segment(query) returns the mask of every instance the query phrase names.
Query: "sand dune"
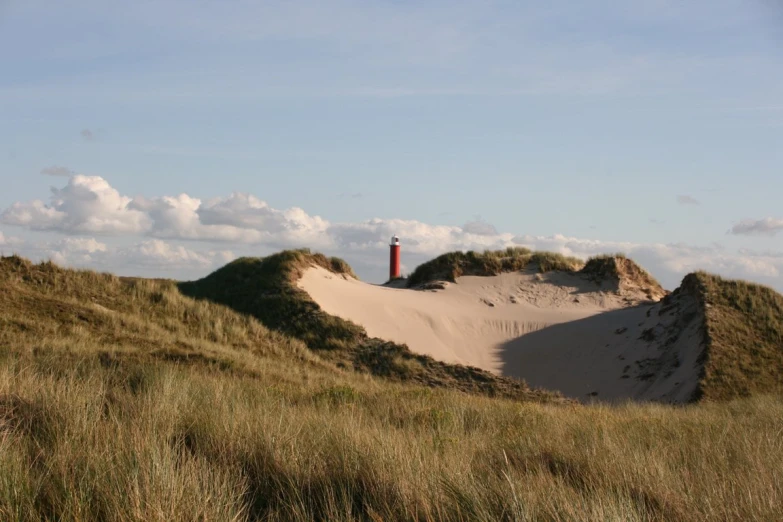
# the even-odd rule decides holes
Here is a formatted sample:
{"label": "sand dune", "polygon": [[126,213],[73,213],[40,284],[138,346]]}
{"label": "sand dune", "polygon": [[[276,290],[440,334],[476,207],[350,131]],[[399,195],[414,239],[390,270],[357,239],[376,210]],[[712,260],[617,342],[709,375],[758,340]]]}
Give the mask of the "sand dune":
{"label": "sand dune", "polygon": [[354,322],[364,327],[369,335],[407,345],[413,351],[442,361],[474,366],[500,374],[524,379],[534,386],[558,390],[566,395],[582,400],[620,400],[630,398],[681,402],[689,399],[695,390],[701,339],[693,314],[685,313],[695,306],[684,297],[669,305],[642,303],[635,296],[618,294],[578,274],[555,272],[540,274],[530,271],[509,273],[488,277],[466,276],[437,290],[410,290],[368,284],[315,267],[307,270],[298,283],[326,312]]}

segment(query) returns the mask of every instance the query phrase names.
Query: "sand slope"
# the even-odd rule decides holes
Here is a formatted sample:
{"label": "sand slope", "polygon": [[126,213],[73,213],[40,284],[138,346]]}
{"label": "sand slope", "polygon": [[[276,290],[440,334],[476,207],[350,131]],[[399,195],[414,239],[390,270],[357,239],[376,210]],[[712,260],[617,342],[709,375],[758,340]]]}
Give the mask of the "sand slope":
{"label": "sand slope", "polygon": [[501,374],[524,379],[534,386],[558,390],[566,395],[582,400],[620,400],[630,398],[681,402],[689,399],[695,389],[698,373],[696,369],[701,339],[694,314],[682,313],[696,306],[684,295],[671,305],[641,303],[635,294],[618,294],[578,274],[555,272],[540,275],[532,271],[509,273],[489,277],[465,276],[436,290],[413,290],[372,285],[334,274],[319,266],[306,271],[298,283],[326,312],[354,322],[364,327],[369,335],[407,345],[413,351],[442,361],[474,366]]}

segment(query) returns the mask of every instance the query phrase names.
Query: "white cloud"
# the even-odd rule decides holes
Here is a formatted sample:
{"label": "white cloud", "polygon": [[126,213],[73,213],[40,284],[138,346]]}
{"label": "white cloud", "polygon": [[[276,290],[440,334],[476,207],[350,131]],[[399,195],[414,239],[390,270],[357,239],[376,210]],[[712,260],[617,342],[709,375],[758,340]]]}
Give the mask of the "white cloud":
{"label": "white cloud", "polygon": [[107,245],[98,241],[94,238],[65,238],[54,244],[64,251],[73,252],[82,252],[87,253],[106,252],[107,250]]}
{"label": "white cloud", "polygon": [[120,249],[112,253],[112,257],[126,265],[159,268],[164,268],[168,270],[203,268],[210,268],[228,262],[236,257],[229,251],[222,251],[218,252],[212,251],[201,252],[189,249],[179,245],[173,245],[164,241],[155,239],[142,242],[127,248]]}
{"label": "white cloud", "polygon": [[325,233],[330,224],[319,216],[311,216],[297,207],[281,210],[272,208],[265,202],[251,195],[235,193],[225,198],[216,198],[205,202],[185,194],[152,198],[123,196],[103,178],[77,175],[72,177],[63,189],[53,189],[49,205],[39,200],[23,203],[15,203],[3,212],[0,218],[3,223],[25,227],[34,230],[48,230],[72,234],[139,235],[168,239],[186,239],[273,245],[282,247],[298,246],[329,247],[330,243]]}
{"label": "white cloud", "polygon": [[72,177],[63,189],[52,188],[51,203],[48,205],[39,200],[26,203],[16,203],[4,212],[0,218],[6,224],[24,226],[34,230],[51,230],[73,234],[107,234],[140,233],[149,227],[149,218],[143,213],[129,208],[130,198],[122,196],[101,177],[76,175]]}
{"label": "white cloud", "polygon": [[473,233],[456,226],[432,225],[413,220],[391,219],[381,219],[377,218],[358,223],[340,223],[329,226],[327,233],[338,248],[364,250],[374,248],[386,247],[392,235],[396,234],[403,238],[406,250],[415,253],[433,255],[449,250],[481,250],[489,248],[500,248],[511,245],[512,234],[502,234],[490,235]]}
{"label": "white cloud", "polygon": [[191,276],[200,277],[212,270],[229,262],[237,257],[234,253],[228,250],[194,249],[156,239],[148,240],[125,246],[111,246],[90,237],[69,237],[54,241],[33,242],[16,240],[11,243],[3,243],[3,236],[0,232],[0,245],[13,244],[16,252],[35,261],[50,260],[62,266],[93,269],[125,275],[144,275],[152,277],[165,275],[179,278]]}
{"label": "white cloud", "polygon": [[265,202],[252,195],[234,192],[230,197],[213,199],[200,206],[197,212],[201,222],[208,227],[227,227],[243,230],[250,230],[263,233],[254,241],[265,241],[275,244],[294,244],[327,246],[325,233],[330,223],[318,216],[310,216],[303,209],[295,207],[284,210],[274,209]]}
{"label": "white cloud", "polygon": [[756,220],[752,219],[745,219],[736,224],[731,228],[730,233],[736,235],[766,235],[773,236],[783,230],[783,219],[777,219],[770,217]]}
{"label": "white cloud", "polygon": [[77,238],[69,237],[52,243],[46,244],[41,247],[44,256],[59,264],[69,266],[89,266],[92,264],[99,264],[103,259],[102,254],[107,253],[107,245],[92,238]]}

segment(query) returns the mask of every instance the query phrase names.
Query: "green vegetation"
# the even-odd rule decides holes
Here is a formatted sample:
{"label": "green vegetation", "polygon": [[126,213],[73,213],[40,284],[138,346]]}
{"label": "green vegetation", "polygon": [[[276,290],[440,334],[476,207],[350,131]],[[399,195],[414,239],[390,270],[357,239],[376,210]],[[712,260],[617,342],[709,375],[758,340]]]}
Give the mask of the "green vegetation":
{"label": "green vegetation", "polygon": [[646,294],[647,298],[654,300],[658,300],[667,294],[656,279],[650,275],[647,271],[621,253],[595,256],[590,258],[580,272],[596,282],[610,281],[616,284],[619,289],[636,289]]}
{"label": "green vegetation", "polygon": [[[18,257],[0,258],[0,520],[125,521],[212,520],[477,521],[516,520],[776,520],[783,500],[783,448],[780,437],[783,403],[777,394],[678,407],[632,403],[615,407],[514,400],[465,393],[442,384],[422,386],[414,368],[412,382],[341,369],[336,355],[347,350],[339,341],[311,350],[333,330],[350,342],[340,323],[331,323],[297,294],[291,278],[312,261],[350,278],[349,271],[328,259],[305,252],[289,252],[259,260],[240,260],[203,281],[181,285],[189,293],[228,283],[238,299],[231,307],[183,295],[175,282],[123,278],[32,263]],[[707,295],[708,311],[719,310],[742,327],[742,317],[754,316],[745,332],[771,347],[780,346],[780,296],[766,289],[701,275],[693,276]],[[294,315],[309,312],[318,331],[302,340],[283,332],[304,328],[305,316],[290,322],[268,308],[279,305]],[[720,303],[715,296],[723,286],[737,285]],[[258,302],[243,285],[268,293]],[[275,322],[280,332],[270,330],[255,317]],[[267,282],[250,280],[260,274]]]}
{"label": "green vegetation", "polygon": [[408,279],[408,287],[415,287],[429,282],[441,280],[454,282],[457,277],[468,275],[486,276],[497,275],[504,272],[518,271],[533,265],[542,272],[557,270],[572,272],[577,270],[584,265],[583,261],[576,258],[564,256],[560,254],[547,252],[533,252],[528,249],[520,247],[510,247],[505,250],[477,252],[472,251],[464,252],[452,252],[441,255],[430,261],[418,266]]}
{"label": "green vegetation", "polygon": [[176,361],[227,368],[242,372],[253,372],[258,364],[259,357],[280,359],[303,364],[326,366],[301,342],[270,330],[251,317],[239,314],[226,307],[206,301],[196,301],[180,294],[175,281],[124,278],[87,271],[64,270],[51,263],[33,264],[19,256],[0,258],[0,351],[13,347],[14,351],[49,353],[62,357],[78,356],[86,352],[92,354],[96,345],[110,347],[112,355],[145,362]]}
{"label": "green vegetation", "polygon": [[228,306],[238,312],[255,317],[268,327],[304,342],[310,349],[339,366],[394,380],[455,389],[497,397],[545,401],[560,400],[556,393],[532,390],[524,383],[513,379],[501,377],[477,368],[446,364],[426,356],[414,354],[405,346],[369,337],[362,327],[326,313],[303,291],[296,286],[296,281],[306,269],[312,266],[319,266],[345,277],[354,277],[347,264],[342,261],[305,250],[283,252],[263,258],[241,258],[225,266],[202,280],[180,284],[181,293],[202,300],[208,300]]}
{"label": "green vegetation", "polygon": [[780,392],[783,388],[783,296],[770,288],[741,281],[728,280],[702,272],[687,275],[682,286],[695,293],[704,302],[705,326],[707,345],[704,374],[701,378],[699,392],[704,399],[721,400],[749,396],[760,393]]}
{"label": "green vegetation", "polygon": [[458,277],[467,275],[488,276],[528,269],[532,269],[542,273],[553,271],[558,271],[583,274],[598,284],[610,283],[615,291],[626,289],[638,290],[652,300],[660,299],[667,293],[652,276],[622,253],[596,256],[585,262],[577,258],[564,256],[558,253],[546,252],[533,252],[523,247],[510,247],[505,250],[477,252],[452,252],[444,254],[417,267],[408,279],[408,287],[418,287],[437,281],[447,281],[454,282]]}

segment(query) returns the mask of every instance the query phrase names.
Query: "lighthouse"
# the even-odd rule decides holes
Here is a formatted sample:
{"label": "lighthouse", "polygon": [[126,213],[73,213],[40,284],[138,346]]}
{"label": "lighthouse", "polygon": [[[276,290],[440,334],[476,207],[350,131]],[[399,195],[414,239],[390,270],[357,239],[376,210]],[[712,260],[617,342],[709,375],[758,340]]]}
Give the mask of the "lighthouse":
{"label": "lighthouse", "polygon": [[400,269],[400,242],[398,236],[394,235],[391,239],[390,244],[390,264],[389,277],[390,281],[395,279],[400,278],[401,274]]}

